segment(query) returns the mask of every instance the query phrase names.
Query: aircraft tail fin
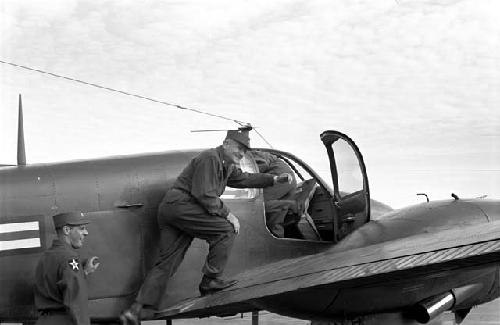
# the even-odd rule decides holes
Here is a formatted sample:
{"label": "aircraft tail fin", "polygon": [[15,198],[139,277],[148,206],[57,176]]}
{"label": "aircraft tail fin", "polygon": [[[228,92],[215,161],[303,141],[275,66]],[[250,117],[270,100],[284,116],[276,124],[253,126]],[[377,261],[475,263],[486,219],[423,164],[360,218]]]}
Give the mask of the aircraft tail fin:
{"label": "aircraft tail fin", "polygon": [[22,101],[21,94],[19,94],[19,98],[18,127],[18,134],[17,155],[17,164],[18,166],[22,166],[26,165],[26,159],[25,148],[24,137],[23,120]]}

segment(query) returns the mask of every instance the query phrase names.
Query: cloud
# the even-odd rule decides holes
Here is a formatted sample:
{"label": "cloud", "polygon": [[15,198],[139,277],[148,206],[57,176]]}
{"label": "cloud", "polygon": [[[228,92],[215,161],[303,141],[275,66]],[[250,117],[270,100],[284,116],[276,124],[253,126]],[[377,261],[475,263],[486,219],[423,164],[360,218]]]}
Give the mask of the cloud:
{"label": "cloud", "polygon": [[[495,17],[499,4],[489,2],[465,1],[251,1],[91,1],[57,2],[15,1],[2,2],[2,48],[2,57],[51,72],[253,123],[270,142],[281,149],[293,152],[318,166],[324,165],[324,154],[317,137],[323,129],[340,129],[357,140],[375,172],[390,164],[409,169],[418,167],[417,161],[435,162],[436,168],[442,168],[444,160],[437,157],[441,152],[455,159],[455,167],[474,168],[473,160],[464,158],[462,153],[498,164],[498,143],[500,88],[499,23]],[[202,136],[188,132],[193,129],[236,127],[233,123],[168,107],[11,67],[1,66],[2,90],[0,110],[14,110],[19,91],[25,96],[28,160],[46,161],[178,148],[211,146],[220,139],[215,135]],[[2,140],[15,134],[15,128],[2,127]],[[392,153],[389,164],[385,153]],[[266,144],[256,137],[257,145]],[[425,158],[413,159],[417,153]]]}

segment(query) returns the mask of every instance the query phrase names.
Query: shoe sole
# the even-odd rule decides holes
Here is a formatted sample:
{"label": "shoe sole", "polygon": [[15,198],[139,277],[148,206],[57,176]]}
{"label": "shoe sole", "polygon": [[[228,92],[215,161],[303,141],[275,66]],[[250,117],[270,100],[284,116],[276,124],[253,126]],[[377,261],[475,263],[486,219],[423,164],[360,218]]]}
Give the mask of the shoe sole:
{"label": "shoe sole", "polygon": [[229,284],[226,286],[222,288],[212,289],[203,289],[199,288],[199,289],[201,296],[205,296],[206,295],[215,293],[221,291],[230,287],[234,286],[238,281],[234,281],[234,282]]}

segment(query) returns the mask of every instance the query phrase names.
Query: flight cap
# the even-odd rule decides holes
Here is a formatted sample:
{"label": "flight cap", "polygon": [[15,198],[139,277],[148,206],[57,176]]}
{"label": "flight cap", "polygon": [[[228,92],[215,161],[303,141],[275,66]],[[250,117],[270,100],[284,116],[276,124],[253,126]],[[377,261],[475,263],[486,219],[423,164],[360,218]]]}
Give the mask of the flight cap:
{"label": "flight cap", "polygon": [[68,212],[66,213],[60,213],[53,216],[53,220],[55,228],[59,228],[64,226],[66,225],[75,226],[84,225],[90,223],[90,221],[86,219],[84,219],[84,217],[83,213],[79,212]]}
{"label": "flight cap", "polygon": [[228,130],[227,132],[226,139],[231,139],[246,147],[247,150],[250,149],[250,143],[249,134],[248,130]]}

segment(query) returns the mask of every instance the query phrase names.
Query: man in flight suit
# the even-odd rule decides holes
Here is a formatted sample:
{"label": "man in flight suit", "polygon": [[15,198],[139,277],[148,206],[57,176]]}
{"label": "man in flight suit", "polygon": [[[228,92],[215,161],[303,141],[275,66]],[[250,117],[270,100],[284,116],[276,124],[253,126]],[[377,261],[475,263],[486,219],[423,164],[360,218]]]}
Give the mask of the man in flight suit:
{"label": "man in flight suit", "polygon": [[72,212],[70,213],[61,213],[53,216],[54,225],[57,233],[57,238],[53,241],[52,245],[42,256],[38,263],[35,273],[35,284],[34,293],[35,303],[40,315],[35,325],[90,325],[88,310],[88,297],[86,276],[96,270],[99,265],[95,256],[82,263],[76,250],[83,246],[84,239],[88,234],[86,226],[89,222],[83,218],[83,213]]}
{"label": "man in flight suit", "polygon": [[292,175],[292,180],[288,183],[281,183],[264,189],[264,193],[266,216],[266,223],[269,230],[277,237],[281,238],[285,237],[284,225],[287,214],[291,213],[298,214],[298,203],[294,199],[297,189],[297,183],[292,170],[290,166],[276,156],[267,152],[254,150],[252,153],[255,160],[261,173],[267,173],[275,175],[279,175],[285,173]]}
{"label": "man in flight suit", "polygon": [[122,314],[120,318],[123,324],[139,324],[140,314],[144,306],[151,308],[158,309],[161,297],[167,287],[169,278],[173,275],[182,261],[194,237],[208,241],[209,251],[203,269],[203,277],[198,290],[203,295],[224,289],[235,284],[236,280],[225,280],[221,277],[235,239],[240,227],[237,217],[231,213],[220,197],[224,192],[226,185],[237,188],[261,188],[291,181],[291,176],[287,174],[277,176],[263,173],[245,173],[237,166],[250,146],[247,130],[230,130],[221,146],[204,151],[190,161],[178,177],[173,186],[166,194],[159,206],[158,221],[160,229],[159,256],[154,266],[147,276],[132,306]]}

